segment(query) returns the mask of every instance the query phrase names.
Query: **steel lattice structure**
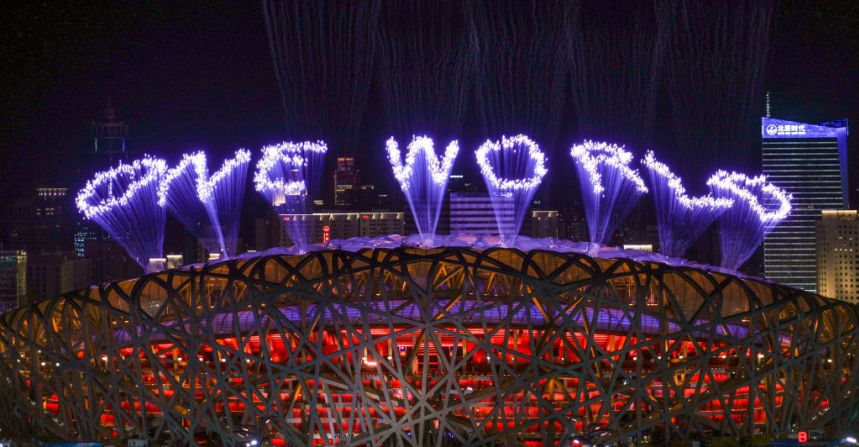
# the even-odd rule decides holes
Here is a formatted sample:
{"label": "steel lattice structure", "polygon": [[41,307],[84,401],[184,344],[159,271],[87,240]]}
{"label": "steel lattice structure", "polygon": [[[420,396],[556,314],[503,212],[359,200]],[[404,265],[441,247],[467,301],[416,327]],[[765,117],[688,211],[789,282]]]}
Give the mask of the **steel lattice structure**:
{"label": "steel lattice structure", "polygon": [[539,250],[444,248],[430,250],[401,248],[318,251],[299,256],[263,255],[161,272],[57,297],[3,315],[0,324],[2,434],[119,441],[132,436],[234,445],[237,433],[252,432],[275,445],[554,445],[575,435],[609,441],[647,433],[659,440],[696,438],[708,433],[727,435],[777,434],[802,429],[845,430],[857,417],[857,307],[775,284],[695,269]]}

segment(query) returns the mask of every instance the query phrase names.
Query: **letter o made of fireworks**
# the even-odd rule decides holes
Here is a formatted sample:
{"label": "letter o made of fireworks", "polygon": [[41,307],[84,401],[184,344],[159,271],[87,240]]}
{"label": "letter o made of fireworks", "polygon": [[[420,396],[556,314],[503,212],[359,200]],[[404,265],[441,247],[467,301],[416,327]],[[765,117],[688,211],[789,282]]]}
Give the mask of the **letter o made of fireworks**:
{"label": "letter o made of fireworks", "polygon": [[[488,140],[480,146],[475,153],[477,162],[482,175],[489,186],[498,191],[524,191],[537,189],[547,172],[545,164],[545,155],[540,149],[538,145],[526,135],[519,134],[511,137],[502,136],[501,142]],[[530,177],[520,178],[513,178],[499,177],[495,172],[496,168],[492,166],[489,160],[489,152],[513,151],[517,146],[523,146],[528,150],[529,164],[533,163],[533,173]]]}
{"label": "letter o made of fireworks", "polygon": [[[138,192],[143,188],[159,183],[167,170],[166,161],[146,155],[143,159],[136,160],[129,164],[120,163],[117,167],[97,173],[76,196],[76,206],[89,220],[128,205]],[[122,187],[122,191],[114,191],[118,187]]]}

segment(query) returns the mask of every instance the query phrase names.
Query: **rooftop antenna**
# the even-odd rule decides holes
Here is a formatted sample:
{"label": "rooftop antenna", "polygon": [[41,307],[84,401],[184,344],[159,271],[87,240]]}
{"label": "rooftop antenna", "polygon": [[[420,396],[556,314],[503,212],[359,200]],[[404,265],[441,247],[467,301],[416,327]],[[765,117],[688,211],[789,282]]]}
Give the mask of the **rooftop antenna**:
{"label": "rooftop antenna", "polygon": [[767,118],[771,118],[771,93],[768,89],[765,94],[765,114]]}

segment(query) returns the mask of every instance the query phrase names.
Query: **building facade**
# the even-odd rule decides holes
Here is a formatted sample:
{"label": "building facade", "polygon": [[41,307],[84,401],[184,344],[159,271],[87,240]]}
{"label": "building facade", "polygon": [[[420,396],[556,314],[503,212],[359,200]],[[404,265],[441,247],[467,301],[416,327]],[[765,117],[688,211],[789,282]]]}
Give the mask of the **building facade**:
{"label": "building facade", "polygon": [[793,210],[790,216],[774,229],[764,241],[764,271],[767,278],[776,282],[813,292],[817,290],[817,264],[815,222],[820,219],[822,210],[847,208],[848,193],[846,151],[848,129],[846,121],[816,125],[763,117],[762,122],[762,142],[763,172],[772,183],[793,195]]}
{"label": "building facade", "polygon": [[[449,194],[450,206],[450,234],[466,233],[473,234],[498,234],[498,223],[491,199],[486,192],[453,192]],[[515,219],[513,201],[511,200],[502,204],[501,211],[501,218],[510,221]]]}
{"label": "building facade", "polygon": [[27,252],[20,250],[0,250],[0,313],[4,313],[17,307],[25,301],[27,293],[27,280],[26,276],[27,270]]}
{"label": "building facade", "polygon": [[360,186],[358,170],[353,157],[338,157],[336,160],[336,166],[333,174],[334,192],[334,208],[348,208],[356,206],[357,202],[359,198]]}
{"label": "building facade", "polygon": [[855,210],[824,210],[816,228],[817,242],[817,287],[820,294],[829,297],[843,300],[859,305],[859,212]]}
{"label": "building facade", "polygon": [[72,246],[73,223],[76,216],[71,198],[68,193],[68,189],[64,187],[38,187],[30,194],[25,195],[13,203],[4,207],[2,242],[5,247],[12,249],[25,250],[29,253],[49,252],[70,250]]}
{"label": "building facade", "polygon": [[384,236],[394,234],[404,234],[405,216],[403,212],[345,212],[338,213],[280,214],[280,246],[290,246],[294,243],[290,239],[288,222],[296,220],[303,221],[311,236],[309,242],[314,243],[326,243],[333,239],[343,239],[359,237]]}
{"label": "building facade", "polygon": [[127,158],[127,141],[129,137],[129,128],[127,123],[117,117],[116,110],[112,104],[109,100],[103,112],[101,119],[92,122],[90,128],[90,134],[92,145],[89,152],[97,158],[103,158],[111,162]]}
{"label": "building facade", "polygon": [[90,284],[98,284],[119,278],[132,277],[142,274],[143,270],[136,262],[129,257],[125,251],[119,244],[112,240],[88,240],[85,248],[90,265],[93,282]]}
{"label": "building facade", "polygon": [[75,290],[87,287],[97,282],[93,276],[91,258],[79,258],[72,252],[54,252],[52,253],[36,253],[28,256],[26,269],[27,273],[27,302],[35,302]]}
{"label": "building facade", "polygon": [[530,218],[527,223],[526,233],[532,237],[537,238],[553,238],[557,239],[559,236],[559,212],[556,210],[534,210],[529,213]]}

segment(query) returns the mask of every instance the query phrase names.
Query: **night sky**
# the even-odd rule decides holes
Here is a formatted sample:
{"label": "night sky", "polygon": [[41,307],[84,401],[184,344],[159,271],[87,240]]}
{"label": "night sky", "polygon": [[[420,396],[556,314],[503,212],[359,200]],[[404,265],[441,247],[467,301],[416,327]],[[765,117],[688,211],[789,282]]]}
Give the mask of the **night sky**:
{"label": "night sky", "polygon": [[[122,117],[130,125],[131,149],[166,156],[172,163],[184,152],[202,147],[220,154],[244,146],[256,153],[261,145],[290,138],[284,130],[284,114],[265,31],[261,5],[255,2],[92,2],[76,5],[36,1],[5,5],[0,46],[2,85],[0,96],[0,197],[4,202],[39,185],[69,186],[76,191],[81,185],[69,184],[68,168],[89,145],[87,137],[90,122],[99,118],[109,97]],[[848,1],[784,2],[778,5],[773,21],[765,88],[773,93],[773,116],[810,122],[846,118],[859,127],[859,2]],[[364,118],[368,141],[357,141],[354,150],[367,173],[370,164],[380,161],[381,147],[372,147],[381,133],[384,117],[379,108],[370,106]],[[854,207],[857,192],[859,134],[855,129],[850,139]],[[561,137],[558,151],[565,152],[570,142]],[[475,119],[466,117],[466,128]],[[572,165],[567,157],[561,162]]]}

